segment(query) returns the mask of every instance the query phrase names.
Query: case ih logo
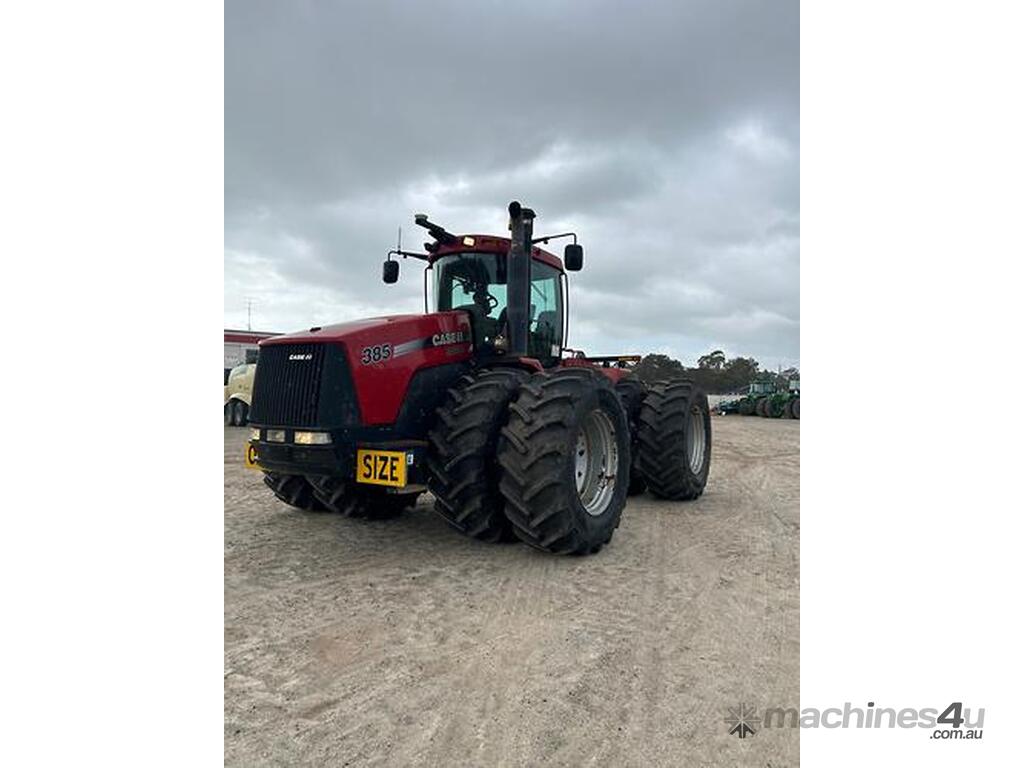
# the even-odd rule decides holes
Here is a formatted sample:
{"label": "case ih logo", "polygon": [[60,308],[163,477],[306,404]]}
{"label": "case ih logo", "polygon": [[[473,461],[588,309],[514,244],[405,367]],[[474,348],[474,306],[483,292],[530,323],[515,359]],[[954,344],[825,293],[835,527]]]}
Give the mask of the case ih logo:
{"label": "case ih logo", "polygon": [[290,354],[288,358],[290,362],[291,361],[306,361],[311,360],[313,356],[312,353],[306,353],[304,354]]}
{"label": "case ih logo", "polygon": [[463,343],[468,340],[467,334],[461,331],[449,332],[435,334],[431,339],[433,346],[439,346],[453,344]]}

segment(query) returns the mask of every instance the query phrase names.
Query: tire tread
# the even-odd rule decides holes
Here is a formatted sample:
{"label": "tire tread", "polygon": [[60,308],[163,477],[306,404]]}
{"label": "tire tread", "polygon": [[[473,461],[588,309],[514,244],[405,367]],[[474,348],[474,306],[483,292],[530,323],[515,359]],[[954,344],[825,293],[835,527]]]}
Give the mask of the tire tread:
{"label": "tire tread", "polygon": [[[691,403],[697,402],[707,415],[707,398],[692,381],[684,379],[657,383],[651,387],[641,409],[638,442],[638,466],[652,493],[659,497],[674,500],[694,500],[703,493],[707,478],[706,472],[702,477],[695,476],[685,465],[686,437],[686,424]],[[706,417],[706,448],[709,466],[711,446],[710,418]]]}

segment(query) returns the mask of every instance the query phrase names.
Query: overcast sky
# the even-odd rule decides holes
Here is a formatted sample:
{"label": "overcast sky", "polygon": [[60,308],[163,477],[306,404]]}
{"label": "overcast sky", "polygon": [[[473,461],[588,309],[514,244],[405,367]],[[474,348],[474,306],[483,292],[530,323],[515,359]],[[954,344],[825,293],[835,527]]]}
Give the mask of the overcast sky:
{"label": "overcast sky", "polygon": [[536,233],[576,230],[585,249],[585,268],[570,277],[570,345],[595,354],[665,352],[690,365],[711,348],[759,359],[766,368],[799,363],[799,18],[797,1],[647,0],[641,3],[547,0],[510,2],[293,2],[229,0],[226,5],[225,88],[225,327],[245,328],[247,299],[253,300],[253,328],[285,332],[357,317],[422,311],[422,263],[405,260],[398,285],[383,285],[379,266],[402,225],[405,247],[418,248],[426,232],[412,225],[413,213],[424,212],[454,232],[506,233],[506,203],[515,198],[537,210]]}

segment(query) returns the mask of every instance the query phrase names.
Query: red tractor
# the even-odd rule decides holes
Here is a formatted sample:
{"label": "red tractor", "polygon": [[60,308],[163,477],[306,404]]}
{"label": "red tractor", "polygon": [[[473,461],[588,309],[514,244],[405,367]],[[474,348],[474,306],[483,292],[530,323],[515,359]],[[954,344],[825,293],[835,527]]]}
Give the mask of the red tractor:
{"label": "red tractor", "polygon": [[[264,471],[266,483],[280,500],[296,508],[375,518],[395,516],[429,488],[440,516],[465,535],[488,541],[520,539],[537,548],[556,553],[593,554],[609,541],[618,525],[627,494],[648,488],[658,498],[695,500],[704,490],[710,465],[711,424],[706,396],[688,381],[663,382],[648,388],[627,368],[637,357],[589,358],[566,348],[567,271],[582,269],[583,250],[572,233],[532,238],[534,212],[514,202],[509,206],[511,238],[452,234],[420,214],[415,221],[433,236],[422,253],[392,250],[383,266],[384,283],[397,282],[400,257],[424,260],[425,306],[430,283],[434,309],[423,314],[368,318],[261,341],[250,415],[252,431],[246,462]],[[571,236],[562,260],[533,244]]]}

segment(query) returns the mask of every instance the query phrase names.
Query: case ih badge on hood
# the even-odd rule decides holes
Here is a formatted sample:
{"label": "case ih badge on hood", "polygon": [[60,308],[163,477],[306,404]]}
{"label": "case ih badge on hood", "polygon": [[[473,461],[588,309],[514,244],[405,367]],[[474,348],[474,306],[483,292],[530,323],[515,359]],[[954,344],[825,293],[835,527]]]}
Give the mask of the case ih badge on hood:
{"label": "case ih badge on hood", "polygon": [[423,349],[429,347],[439,347],[469,343],[471,341],[468,333],[463,331],[453,331],[433,334],[429,337],[392,345],[388,344],[375,345],[363,348],[360,355],[360,362],[365,365],[373,363],[385,362],[391,358],[400,356],[415,350]]}
{"label": "case ih badge on hood", "polygon": [[[420,213],[414,221],[431,235],[422,252],[390,250],[382,272],[385,284],[399,280],[399,257],[424,261],[424,314],[374,317],[263,340],[254,386],[247,463],[263,472],[266,485],[285,503],[304,510],[329,510],[349,516],[386,517],[398,514],[428,488],[436,498],[435,510],[460,532],[489,542],[518,537],[536,548],[557,553],[594,554],[609,541],[620,520],[627,494],[647,489],[663,499],[694,499],[704,491],[711,461],[711,424],[706,396],[688,381],[663,382],[649,388],[629,373],[638,356],[589,357],[566,347],[568,272],[583,268],[583,250],[573,232],[533,237],[534,212],[514,201],[509,207],[509,237],[452,234]],[[562,259],[537,246],[569,237]]]}
{"label": "case ih badge on hood", "polygon": [[442,346],[452,344],[459,344],[468,341],[467,335],[460,330],[455,332],[450,332],[434,334],[430,340],[433,346]]}

